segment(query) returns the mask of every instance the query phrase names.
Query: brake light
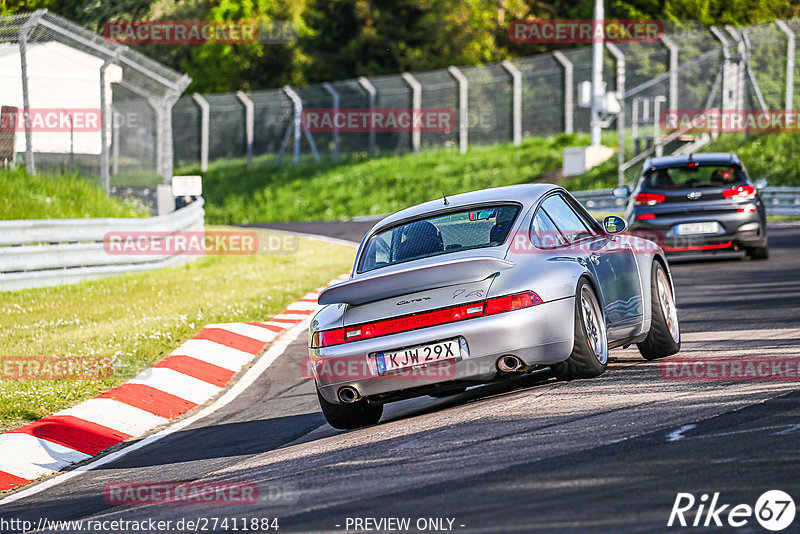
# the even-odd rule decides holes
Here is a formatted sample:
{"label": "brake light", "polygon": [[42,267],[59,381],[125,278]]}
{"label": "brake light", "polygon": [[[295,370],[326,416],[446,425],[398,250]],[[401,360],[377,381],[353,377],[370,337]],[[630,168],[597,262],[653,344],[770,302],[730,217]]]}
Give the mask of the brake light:
{"label": "brake light", "polygon": [[755,213],[756,211],[756,207],[754,206],[747,206],[742,208],[738,208],[737,211],[739,213]]}
{"label": "brake light", "polygon": [[485,310],[484,315],[491,315],[534,306],[542,303],[541,299],[535,292],[525,292],[512,295],[490,299],[486,301]]}
{"label": "brake light", "polygon": [[654,220],[656,217],[656,215],[652,213],[644,213],[636,216],[637,221],[638,220]]}
{"label": "brake light", "polygon": [[666,200],[666,195],[655,193],[639,193],[635,196],[634,203],[636,205],[645,205],[650,206],[658,204]]}
{"label": "brake light", "polygon": [[726,198],[731,198],[735,200],[751,200],[756,198],[756,189],[751,185],[744,184],[737,187],[732,187],[723,191],[722,196]]}
{"label": "brake light", "polygon": [[455,322],[472,318],[506,312],[542,304],[542,300],[535,292],[529,291],[520,293],[457,306],[368,323],[315,333],[312,338],[312,348],[318,348],[361,340],[433,326]]}

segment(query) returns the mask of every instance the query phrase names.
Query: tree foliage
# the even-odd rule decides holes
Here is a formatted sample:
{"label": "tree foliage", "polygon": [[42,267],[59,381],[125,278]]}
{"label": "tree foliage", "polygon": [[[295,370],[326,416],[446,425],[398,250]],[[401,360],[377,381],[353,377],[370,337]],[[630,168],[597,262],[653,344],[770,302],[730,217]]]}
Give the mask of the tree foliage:
{"label": "tree foliage", "polygon": [[[508,25],[514,19],[588,19],[593,16],[593,0],[0,0],[0,14],[13,14],[45,8],[98,32],[110,20],[246,20],[267,24],[277,21],[290,21],[298,38],[287,44],[260,44],[256,43],[184,45],[175,44],[139,45],[142,52],[194,77],[193,91],[221,91],[278,87],[286,83],[299,84],[346,78],[483,63],[539,53],[555,46],[511,43],[508,34]],[[800,15],[800,6],[795,0],[605,0],[606,17],[620,19],[659,19],[680,23],[690,20],[703,25],[757,23]]]}

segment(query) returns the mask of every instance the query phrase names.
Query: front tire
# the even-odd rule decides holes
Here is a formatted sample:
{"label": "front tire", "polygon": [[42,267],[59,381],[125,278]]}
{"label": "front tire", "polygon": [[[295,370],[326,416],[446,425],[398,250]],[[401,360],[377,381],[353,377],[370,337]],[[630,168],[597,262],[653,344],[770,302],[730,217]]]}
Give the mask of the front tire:
{"label": "front tire", "polygon": [[651,284],[651,298],[652,310],[650,331],[644,341],[637,344],[641,354],[645,359],[652,360],[661,358],[675,354],[680,350],[680,330],[673,290],[665,269],[658,261],[653,261]]}
{"label": "front tire", "polygon": [[608,344],[606,326],[601,306],[595,292],[590,284],[585,278],[581,278],[577,288],[575,300],[575,335],[572,353],[566,361],[556,364],[553,368],[555,375],[560,379],[566,380],[592,378],[603,374],[607,368],[608,358]]}
{"label": "front tire", "polygon": [[366,399],[362,399],[356,402],[348,404],[336,404],[328,402],[321,394],[317,387],[317,393],[320,406],[323,414],[328,423],[333,427],[339,429],[354,429],[375,424],[380,420],[383,410],[383,405],[370,404]]}

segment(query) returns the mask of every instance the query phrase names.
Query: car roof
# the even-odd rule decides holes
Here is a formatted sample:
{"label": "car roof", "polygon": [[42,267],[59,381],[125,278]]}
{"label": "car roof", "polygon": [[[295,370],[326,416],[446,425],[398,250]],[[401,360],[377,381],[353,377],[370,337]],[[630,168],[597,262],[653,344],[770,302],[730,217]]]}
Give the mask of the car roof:
{"label": "car roof", "polygon": [[656,157],[646,159],[643,166],[643,172],[673,167],[684,166],[691,162],[696,162],[701,165],[712,165],[717,164],[741,166],[741,162],[735,153],[693,153],[695,154],[672,156]]}
{"label": "car roof", "polygon": [[389,226],[403,220],[416,218],[428,213],[450,209],[482,203],[499,202],[517,202],[525,206],[529,206],[536,202],[544,194],[554,189],[562,189],[557,185],[542,183],[535,184],[525,184],[497,187],[458,194],[447,197],[448,204],[445,206],[443,199],[439,198],[410,207],[399,211],[386,217],[377,223],[370,231],[368,235],[373,233],[377,229]]}

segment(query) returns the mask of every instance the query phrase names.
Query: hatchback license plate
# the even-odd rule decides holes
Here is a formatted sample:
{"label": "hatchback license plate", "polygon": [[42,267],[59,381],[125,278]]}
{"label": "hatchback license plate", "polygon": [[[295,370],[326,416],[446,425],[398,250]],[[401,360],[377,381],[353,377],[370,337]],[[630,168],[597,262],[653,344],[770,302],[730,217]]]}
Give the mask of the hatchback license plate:
{"label": "hatchback license plate", "polygon": [[719,232],[719,224],[716,222],[699,222],[695,223],[691,223],[677,224],[675,232],[678,235],[692,235],[715,234]]}
{"label": "hatchback license plate", "polygon": [[457,338],[439,342],[414,346],[399,350],[375,354],[379,374],[384,374],[388,372],[406,368],[421,367],[429,364],[452,360],[461,360],[460,344]]}

